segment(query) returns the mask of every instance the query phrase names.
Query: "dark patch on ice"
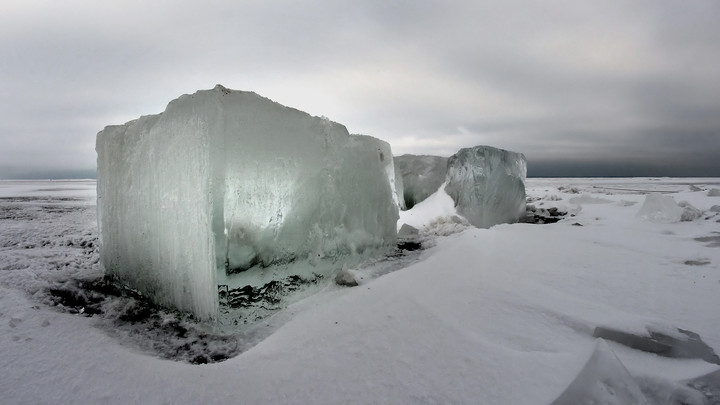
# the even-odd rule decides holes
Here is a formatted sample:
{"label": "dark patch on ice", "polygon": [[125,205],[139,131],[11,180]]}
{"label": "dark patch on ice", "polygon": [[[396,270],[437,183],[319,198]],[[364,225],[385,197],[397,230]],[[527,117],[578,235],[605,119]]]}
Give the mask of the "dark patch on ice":
{"label": "dark patch on ice", "polygon": [[66,191],[85,191],[88,189],[84,188],[66,188],[58,187],[56,188],[46,188],[36,189],[33,191],[38,192],[47,192]]}
{"label": "dark patch on ice", "polygon": [[404,190],[404,195],[405,210],[409,210],[412,208],[419,202],[413,193],[409,190]]}
{"label": "dark patch on ice", "polygon": [[324,278],[322,275],[313,273],[312,277],[306,278],[295,275],[290,276],[283,279],[271,281],[262,286],[257,287],[249,285],[243,287],[231,289],[226,289],[224,294],[220,290],[220,303],[231,308],[243,308],[258,307],[269,310],[278,310],[282,308],[279,305],[284,297],[298,290],[304,286],[310,284],[316,284]]}
{"label": "dark patch on ice", "polygon": [[706,259],[700,259],[696,260],[687,260],[683,263],[686,265],[699,266],[710,264],[710,261]]}
{"label": "dark patch on ice", "polygon": [[556,223],[565,218],[568,213],[564,211],[560,211],[557,207],[543,208],[537,208],[533,205],[527,205],[525,216],[518,222],[534,224],[549,224]]}
{"label": "dark patch on ice", "polygon": [[55,306],[61,306],[71,313],[77,313],[89,316],[102,313],[101,305],[105,302],[105,295],[100,295],[93,291],[87,291],[80,288],[65,288],[49,288],[47,291],[52,302]]}
{"label": "dark patch on ice", "polygon": [[403,241],[399,241],[397,244],[397,248],[401,250],[410,251],[414,251],[422,249],[422,244],[418,241],[407,240]]}
{"label": "dark patch on ice", "polygon": [[677,358],[699,358],[711,363],[720,365],[720,359],[713,349],[704,342],[697,333],[691,331],[677,328],[677,331],[685,337],[681,338],[672,336],[656,331],[649,331],[649,336],[643,336],[619,330],[599,326],[594,331],[593,336],[616,342],[634,349],[656,354],[664,357]]}
{"label": "dark patch on ice", "polygon": [[694,240],[700,242],[707,243],[706,247],[720,247],[720,232],[714,232],[712,233],[716,235],[712,235],[703,237],[698,237],[694,238]]}
{"label": "dark patch on ice", "polygon": [[57,197],[53,196],[31,197],[24,197],[17,196],[13,197],[0,197],[0,202],[11,203],[15,203],[22,202],[20,203],[35,202],[75,202],[86,201],[86,199],[75,197]]}
{"label": "dark patch on ice", "polygon": [[204,364],[224,361],[237,355],[242,351],[238,339],[234,337],[213,334],[203,330],[202,324],[194,319],[191,315],[156,305],[140,293],[123,285],[117,279],[106,276],[100,278],[84,281],[70,280],[59,286],[48,288],[47,293],[51,301],[57,308],[67,312],[89,317],[98,316],[108,333],[127,341],[145,351],[163,358],[195,364]]}

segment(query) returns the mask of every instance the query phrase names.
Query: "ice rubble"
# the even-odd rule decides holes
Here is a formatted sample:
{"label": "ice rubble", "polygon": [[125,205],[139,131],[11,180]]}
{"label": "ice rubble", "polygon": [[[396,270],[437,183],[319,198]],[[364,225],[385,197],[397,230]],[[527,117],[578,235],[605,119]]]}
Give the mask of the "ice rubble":
{"label": "ice rubble", "polygon": [[477,146],[470,148],[464,148],[449,158],[445,191],[453,198],[458,213],[467,219],[471,224],[481,228],[488,228],[496,224],[517,222],[520,217],[525,213],[526,199],[525,189],[526,167],[526,160],[523,154],[487,146]]}
{"label": "ice rubble", "polygon": [[351,136],[344,126],[282,105],[251,92],[233,91],[218,85],[213,89],[185,95],[169,103],[164,113],[142,117],[119,126],[109,126],[98,133],[96,147],[98,155],[98,215],[102,263],[107,273],[118,277],[160,303],[188,311],[203,319],[214,318],[218,310],[218,285],[260,285],[277,277],[329,273],[340,268],[347,258],[356,258],[395,242],[398,211],[390,187],[392,159],[388,144],[372,138]]}
{"label": "ice rubble", "polygon": [[428,197],[437,191],[446,178],[448,158],[436,156],[422,155],[413,155],[408,154],[394,157],[395,170],[400,173],[402,179],[404,203],[404,208],[411,209],[414,205],[423,201]]}

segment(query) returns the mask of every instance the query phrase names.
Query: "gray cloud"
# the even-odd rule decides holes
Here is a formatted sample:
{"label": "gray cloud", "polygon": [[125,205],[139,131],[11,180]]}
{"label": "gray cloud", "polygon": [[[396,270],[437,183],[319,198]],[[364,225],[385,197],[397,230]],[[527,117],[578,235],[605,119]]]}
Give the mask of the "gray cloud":
{"label": "gray cloud", "polygon": [[669,175],[720,176],[720,160],[714,151],[720,150],[720,30],[720,3],[711,0],[688,2],[668,1],[549,2],[399,1],[395,2],[295,1],[267,2],[217,0],[140,2],[119,0],[103,2],[8,1],[0,18],[0,177],[19,172],[94,170],[94,135],[106,125],[121,123],[145,114],[158,113],[174,97],[220,83],[232,88],[255,91],[281,103],[341,122],[352,132],[370,134],[388,140],[396,153],[450,154],[462,147],[486,143],[526,153],[532,175]]}

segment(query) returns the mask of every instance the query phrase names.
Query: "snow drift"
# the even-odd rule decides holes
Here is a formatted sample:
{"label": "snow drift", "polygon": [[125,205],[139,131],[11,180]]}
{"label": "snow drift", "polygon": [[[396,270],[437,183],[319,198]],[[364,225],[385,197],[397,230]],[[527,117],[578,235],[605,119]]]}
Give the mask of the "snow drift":
{"label": "snow drift", "polygon": [[328,274],[395,241],[398,210],[392,194],[389,145],[373,138],[351,136],[344,126],[282,105],[251,92],[232,91],[218,85],[213,89],[185,95],[169,103],[163,114],[145,116],[120,126],[108,126],[97,134],[98,172],[98,216],[102,263],[107,273],[116,276],[160,303],[191,312],[203,320],[216,317],[218,310],[218,285],[258,285],[293,274]]}

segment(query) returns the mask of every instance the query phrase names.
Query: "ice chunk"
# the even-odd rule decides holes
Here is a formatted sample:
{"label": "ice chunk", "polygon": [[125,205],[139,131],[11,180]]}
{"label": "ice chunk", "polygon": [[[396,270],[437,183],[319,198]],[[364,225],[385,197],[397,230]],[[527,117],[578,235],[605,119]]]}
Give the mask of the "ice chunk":
{"label": "ice chunk", "polygon": [[602,339],[598,339],[594,352],[581,371],[568,387],[551,405],[605,404],[612,405],[649,404],[637,383],[607,344]]}
{"label": "ice chunk", "polygon": [[678,206],[682,208],[681,221],[693,221],[699,218],[703,215],[703,212],[695,207],[687,201],[682,201],[678,203]]}
{"label": "ice chunk", "polygon": [[417,237],[419,234],[419,230],[416,228],[410,225],[403,223],[398,232],[398,237],[401,238],[410,238]]}
{"label": "ice chunk", "polygon": [[525,181],[526,175],[526,161],[523,154],[487,146],[477,146],[462,149],[449,158],[448,165],[446,192],[453,200],[458,213],[467,219],[472,225],[482,228],[487,228],[497,224],[517,222],[525,213],[526,207]]}
{"label": "ice chunk", "polygon": [[402,178],[396,170],[395,167],[390,144],[381,140],[370,136],[355,134],[351,135],[356,138],[358,141],[367,142],[369,148],[376,148],[378,152],[381,161],[384,165],[385,172],[391,188],[393,201],[400,209],[404,209],[405,205],[402,189],[403,185]]}
{"label": "ice chunk", "polygon": [[719,197],[720,195],[720,189],[714,188],[713,188],[709,190],[708,191],[707,195],[711,197]]}
{"label": "ice chunk", "polygon": [[351,287],[358,286],[359,284],[355,275],[353,272],[345,268],[344,268],[336,275],[335,280],[336,284],[343,286]]}
{"label": "ice chunk", "polygon": [[215,293],[215,259],[211,225],[213,196],[210,159],[210,129],[208,123],[187,112],[187,107],[177,102],[169,104],[166,114],[145,116],[121,126],[109,126],[98,134],[96,148],[98,155],[97,205],[101,261],[108,274],[116,276],[163,304],[174,306],[202,317],[209,317],[216,312],[217,302]]}
{"label": "ice chunk", "polygon": [[410,209],[415,205],[423,201],[438,190],[446,178],[448,158],[436,156],[420,155],[421,156],[406,154],[394,158],[395,164],[395,169],[401,173],[403,188],[404,201],[406,209]]}
{"label": "ice chunk", "polygon": [[659,223],[671,223],[678,222],[681,220],[683,213],[683,209],[677,204],[672,196],[656,193],[647,194],[644,202],[637,214],[636,217],[642,220]]}
{"label": "ice chunk", "polygon": [[398,209],[393,200],[387,167],[392,158],[387,143],[367,137],[351,136],[342,125],[279,104],[251,92],[234,91],[218,86],[173,100],[162,114],[142,117],[124,125],[107,127],[97,135],[98,169],[98,209],[102,263],[107,273],[115,275],[160,303],[191,312],[202,319],[214,318],[218,312],[218,285],[233,287],[256,286],[292,275],[323,276],[339,270],[345,264],[395,243]]}

